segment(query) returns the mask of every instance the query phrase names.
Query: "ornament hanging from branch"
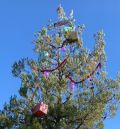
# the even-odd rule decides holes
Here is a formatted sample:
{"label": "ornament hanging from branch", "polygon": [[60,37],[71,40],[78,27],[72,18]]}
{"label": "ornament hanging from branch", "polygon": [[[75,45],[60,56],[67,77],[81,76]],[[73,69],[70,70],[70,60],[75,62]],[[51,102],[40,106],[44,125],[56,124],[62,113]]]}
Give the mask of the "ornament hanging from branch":
{"label": "ornament hanging from branch", "polygon": [[38,103],[32,110],[33,115],[37,117],[41,117],[46,115],[48,111],[48,105],[44,104],[46,103],[40,102],[42,103]]}
{"label": "ornament hanging from branch", "polygon": [[48,56],[49,58],[49,53],[46,51],[42,51],[44,52],[40,52],[39,56],[39,60],[43,60],[47,58]]}
{"label": "ornament hanging from branch", "polygon": [[80,41],[79,40],[78,32],[77,31],[73,31],[68,34],[68,38],[66,39],[67,41],[65,42],[72,43]]}
{"label": "ornament hanging from branch", "polygon": [[48,77],[49,76],[49,72],[44,72],[44,76]]}
{"label": "ornament hanging from branch", "polygon": [[61,50],[63,52],[65,52],[67,49],[64,47],[62,47]]}
{"label": "ornament hanging from branch", "polygon": [[71,83],[68,87],[70,91],[73,91],[75,86],[73,82],[72,85]]}
{"label": "ornament hanging from branch", "polygon": [[65,26],[62,30],[63,34],[65,32],[69,32],[73,31],[73,28],[71,27]]}

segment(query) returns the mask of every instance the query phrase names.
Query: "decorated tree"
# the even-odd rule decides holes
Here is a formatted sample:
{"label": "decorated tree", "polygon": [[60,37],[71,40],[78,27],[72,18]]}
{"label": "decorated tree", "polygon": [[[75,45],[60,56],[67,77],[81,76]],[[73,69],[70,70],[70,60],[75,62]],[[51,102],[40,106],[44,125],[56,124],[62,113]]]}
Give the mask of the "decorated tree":
{"label": "decorated tree", "polygon": [[85,28],[84,24],[76,26],[75,21],[73,17],[73,9],[68,17],[66,15],[62,6],[60,5],[57,10],[58,16],[58,21],[54,23],[50,20],[48,26],[44,27],[37,33],[35,42],[35,47],[34,51],[38,54],[38,58],[34,59],[24,58],[14,63],[12,71],[13,75],[21,79],[21,85],[19,91],[19,96],[11,96],[9,104],[4,104],[4,109],[0,113],[0,128],[5,129],[11,129],[15,128],[24,129],[24,128],[31,129],[103,129],[104,125],[103,123],[106,118],[114,116],[117,109],[117,105],[120,100],[120,75],[117,76],[116,80],[107,77],[107,73],[105,68],[106,62],[106,57],[104,49],[105,44],[103,31],[99,32],[94,35],[95,39],[95,45],[93,51],[85,48],[82,38],[82,34]]}

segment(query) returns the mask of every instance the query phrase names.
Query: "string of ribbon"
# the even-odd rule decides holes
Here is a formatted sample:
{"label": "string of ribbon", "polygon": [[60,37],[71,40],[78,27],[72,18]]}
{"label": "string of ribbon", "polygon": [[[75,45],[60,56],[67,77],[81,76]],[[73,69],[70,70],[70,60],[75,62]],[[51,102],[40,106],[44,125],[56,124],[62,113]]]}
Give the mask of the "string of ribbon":
{"label": "string of ribbon", "polygon": [[[52,69],[45,69],[40,71],[40,72],[44,73],[45,72],[52,72],[58,69],[63,66],[66,62],[68,58],[67,56],[56,68]],[[36,71],[39,71],[39,69],[38,67],[33,66],[32,69]]]}
{"label": "string of ribbon", "polygon": [[[75,84],[79,84],[90,78],[96,71],[97,69],[102,67],[101,63],[98,63],[98,64],[94,70],[88,75],[86,76],[88,77],[81,79],[83,80],[77,81],[76,81],[69,75],[71,74],[66,75],[66,78],[70,80],[71,82]],[[52,72],[58,69],[64,65],[65,65],[69,56],[65,58],[56,68],[52,69],[47,69],[41,70],[42,73],[47,72]],[[35,70],[34,67],[33,69]],[[38,69],[37,68],[37,70],[38,70]]]}
{"label": "string of ribbon", "polygon": [[56,68],[52,69],[47,69],[41,70],[42,73],[47,72],[52,72],[58,69],[64,65],[65,65],[66,62],[68,58],[67,56]]}
{"label": "string of ribbon", "polygon": [[68,78],[71,82],[75,84],[79,84],[83,82],[89,78],[94,74],[97,69],[102,67],[101,63],[99,63],[96,67],[94,71],[91,72],[93,73],[91,73],[85,78],[79,81],[78,82],[73,79],[72,78],[71,76],[67,75],[66,74],[66,78]]}

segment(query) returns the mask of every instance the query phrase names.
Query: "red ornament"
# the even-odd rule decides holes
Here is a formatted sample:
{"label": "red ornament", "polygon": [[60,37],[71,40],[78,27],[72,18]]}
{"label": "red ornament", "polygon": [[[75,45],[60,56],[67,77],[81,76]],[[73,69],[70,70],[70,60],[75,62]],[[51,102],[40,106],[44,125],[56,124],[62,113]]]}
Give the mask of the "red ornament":
{"label": "red ornament", "polygon": [[32,111],[33,115],[37,117],[41,117],[47,114],[48,110],[48,105],[47,105],[42,102],[40,103],[39,103],[34,107]]}

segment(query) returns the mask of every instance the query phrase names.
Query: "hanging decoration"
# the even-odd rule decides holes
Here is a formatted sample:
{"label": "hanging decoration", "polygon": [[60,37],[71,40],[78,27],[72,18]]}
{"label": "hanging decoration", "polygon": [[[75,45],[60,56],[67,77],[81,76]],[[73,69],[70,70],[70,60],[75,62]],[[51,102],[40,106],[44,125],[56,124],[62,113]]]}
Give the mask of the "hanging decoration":
{"label": "hanging decoration", "polygon": [[40,102],[42,103],[38,103],[32,110],[33,115],[37,117],[42,117],[46,115],[48,111],[48,105],[44,104],[46,103]]}
{"label": "hanging decoration", "polygon": [[39,56],[39,60],[43,60],[47,58],[48,56],[49,58],[49,53],[46,51],[42,51],[44,52],[40,52]]}
{"label": "hanging decoration", "polygon": [[73,91],[75,86],[73,82],[72,85],[71,83],[68,87],[70,91]]}
{"label": "hanging decoration", "polygon": [[46,72],[45,70],[44,75],[44,76],[48,77],[49,76],[49,72]]}
{"label": "hanging decoration", "polygon": [[69,20],[65,20],[61,21],[54,23],[54,27],[58,27],[66,25],[70,25],[71,23],[71,21]]}
{"label": "hanging decoration", "polygon": [[64,65],[65,65],[66,62],[69,57],[69,56],[65,58],[56,68],[52,69],[47,69],[41,70],[36,66],[34,66],[31,68],[35,71],[39,71],[40,70],[40,72],[41,72],[46,76],[48,77],[50,72],[52,72],[58,69]]}
{"label": "hanging decoration", "polygon": [[65,58],[56,68],[52,69],[45,69],[40,71],[44,73],[45,72],[52,72],[58,69],[64,65],[65,65],[66,62],[69,56]]}
{"label": "hanging decoration", "polygon": [[65,52],[67,50],[66,47],[62,47],[61,50],[63,52]]}
{"label": "hanging decoration", "polygon": [[79,40],[78,32],[77,31],[73,31],[68,34],[68,38],[66,39],[68,43],[72,43],[80,41]]}
{"label": "hanging decoration", "polygon": [[73,28],[71,27],[65,26],[62,30],[63,33],[68,32],[74,31],[73,30]]}
{"label": "hanging decoration", "polygon": [[[42,72],[45,76],[49,76],[49,73],[54,71],[58,69],[66,64],[67,60],[69,57],[69,56],[65,58],[57,67],[52,69],[48,69],[40,70],[40,72]],[[39,71],[39,68],[37,66],[33,66],[32,69],[35,71]]]}
{"label": "hanging decoration", "polygon": [[67,77],[72,83],[77,84],[83,83],[83,82],[89,78],[95,73],[98,68],[102,69],[100,68],[102,67],[100,62],[95,69],[95,70],[90,73],[90,74],[86,76],[86,78],[81,79],[83,80],[78,81],[78,82],[73,79],[72,78],[70,75],[66,75],[66,79]]}
{"label": "hanging decoration", "polygon": [[63,42],[61,46],[57,47],[56,47],[52,44],[49,45],[54,49],[59,49],[63,47],[68,44],[77,43],[81,42],[80,41],[79,39],[78,32],[76,31],[72,31],[74,32],[70,32],[67,36],[67,37]]}

